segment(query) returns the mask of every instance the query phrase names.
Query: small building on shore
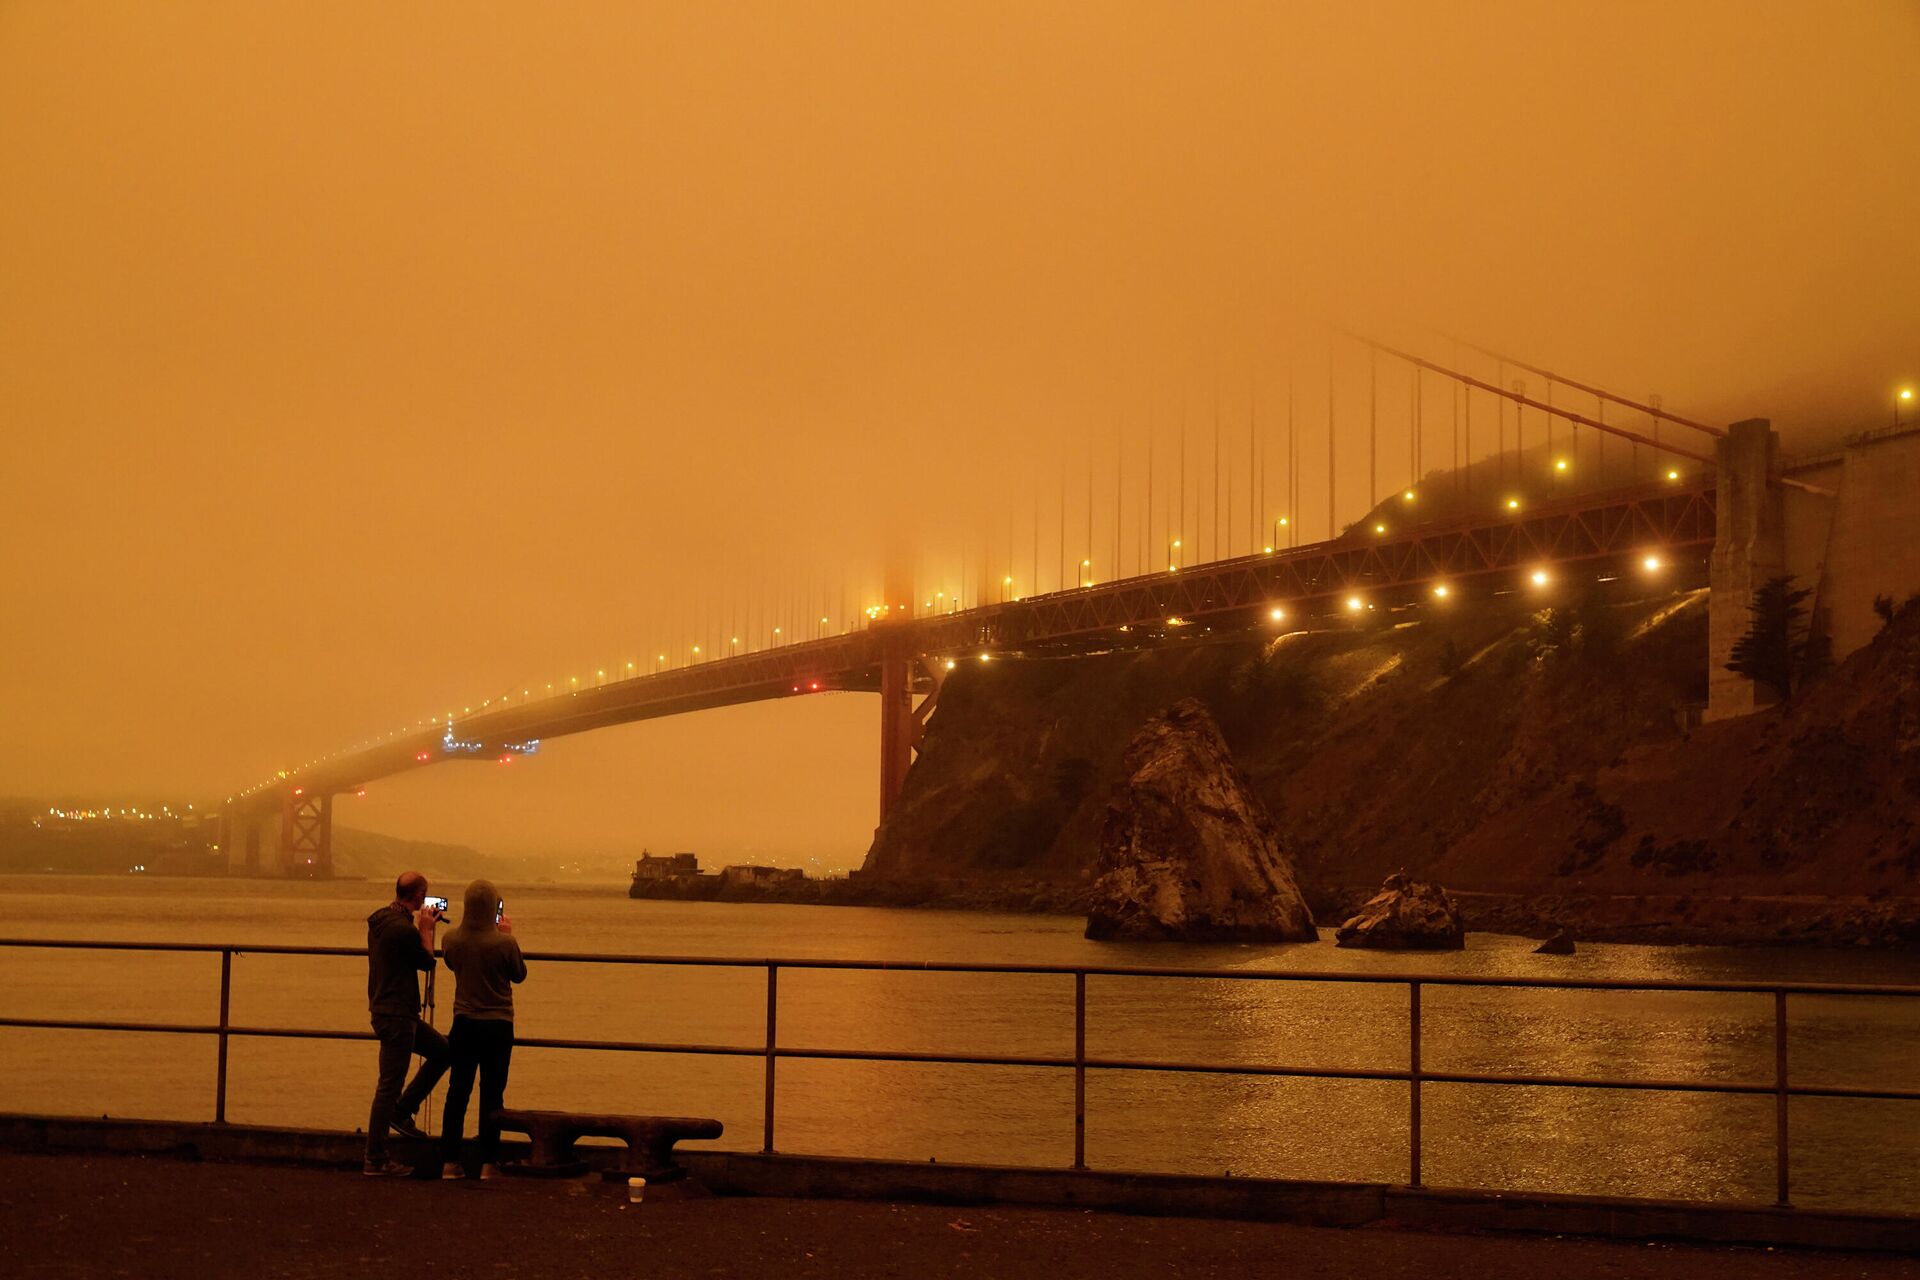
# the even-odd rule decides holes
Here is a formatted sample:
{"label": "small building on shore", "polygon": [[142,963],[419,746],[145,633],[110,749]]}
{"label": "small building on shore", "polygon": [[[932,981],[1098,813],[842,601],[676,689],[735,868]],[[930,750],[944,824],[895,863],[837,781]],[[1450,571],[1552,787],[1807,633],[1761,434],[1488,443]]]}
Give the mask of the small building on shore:
{"label": "small building on shore", "polygon": [[670,880],[699,877],[700,873],[697,856],[691,852],[678,852],[667,855],[653,855],[643,850],[642,856],[637,860],[633,877],[635,881],[649,881]]}

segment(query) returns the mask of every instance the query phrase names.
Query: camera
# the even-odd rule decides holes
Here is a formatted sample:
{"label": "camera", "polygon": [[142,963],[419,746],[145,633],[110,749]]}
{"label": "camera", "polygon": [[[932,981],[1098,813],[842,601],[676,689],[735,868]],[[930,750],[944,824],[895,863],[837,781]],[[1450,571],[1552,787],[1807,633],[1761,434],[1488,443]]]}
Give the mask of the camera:
{"label": "camera", "polygon": [[498,924],[504,914],[504,899],[499,899],[496,905],[496,924]]}
{"label": "camera", "polygon": [[424,898],[424,906],[435,910],[443,917],[447,914],[449,906],[448,898],[429,895]]}

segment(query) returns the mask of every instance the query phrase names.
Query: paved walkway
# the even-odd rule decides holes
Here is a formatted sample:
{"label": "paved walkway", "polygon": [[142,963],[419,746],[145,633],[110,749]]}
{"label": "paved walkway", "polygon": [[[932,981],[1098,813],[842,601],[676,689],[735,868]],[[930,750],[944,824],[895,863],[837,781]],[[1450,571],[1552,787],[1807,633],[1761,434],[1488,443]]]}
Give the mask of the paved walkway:
{"label": "paved walkway", "polygon": [[1587,1277],[1693,1280],[1709,1276],[1834,1278],[1920,1277],[1920,1260],[1887,1256],[1625,1244],[1554,1238],[1336,1229],[1051,1210],[737,1198],[658,1200],[629,1207],[622,1188],[598,1183],[544,1183],[516,1179],[445,1184],[364,1179],[356,1172],[144,1158],[0,1153],[0,1274],[9,1277],[274,1277],[535,1278],[696,1277],[1043,1277],[1047,1280],[1117,1280],[1121,1277],[1364,1277],[1368,1280],[1577,1280]]}

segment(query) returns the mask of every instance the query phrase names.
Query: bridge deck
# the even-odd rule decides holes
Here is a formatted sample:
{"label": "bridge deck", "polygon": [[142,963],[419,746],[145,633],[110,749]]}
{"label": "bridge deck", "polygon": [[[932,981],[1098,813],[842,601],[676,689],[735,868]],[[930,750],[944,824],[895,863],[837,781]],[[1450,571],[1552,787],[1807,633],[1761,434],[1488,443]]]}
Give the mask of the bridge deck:
{"label": "bridge deck", "polygon": [[1463,588],[1539,566],[1613,562],[1656,549],[1669,556],[1710,547],[1715,537],[1715,488],[1710,475],[1679,483],[1576,496],[1556,504],[1468,521],[1409,527],[1378,538],[1359,526],[1330,541],[896,622],[516,703],[485,707],[471,716],[341,755],[244,794],[239,807],[256,811],[279,806],[294,787],[309,795],[345,790],[407,770],[461,758],[490,759],[544,739],[615,725],[737,704],[837,690],[879,691],[881,665],[890,656],[1027,650],[1073,644],[1138,628],[1164,629],[1170,621],[1233,619],[1280,605],[1301,614],[1337,612],[1343,599],[1359,592],[1370,602],[1392,603],[1441,581]]}

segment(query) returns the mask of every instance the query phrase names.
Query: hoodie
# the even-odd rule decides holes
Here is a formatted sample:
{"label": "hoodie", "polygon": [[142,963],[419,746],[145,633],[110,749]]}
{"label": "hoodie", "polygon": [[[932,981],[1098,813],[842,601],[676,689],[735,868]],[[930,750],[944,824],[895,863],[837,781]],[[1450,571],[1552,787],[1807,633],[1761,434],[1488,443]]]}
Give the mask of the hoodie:
{"label": "hoodie", "polygon": [[528,973],[517,940],[497,928],[496,917],[500,897],[493,883],[481,878],[470,883],[464,895],[461,923],[444,938],[443,959],[457,980],[453,1014],[476,1019],[513,1021],[512,985],[524,981]]}
{"label": "hoodie", "polygon": [[433,970],[434,958],[422,941],[413,915],[396,903],[388,903],[368,916],[368,996],[370,1013],[375,1016],[417,1017],[421,1004],[417,974]]}

